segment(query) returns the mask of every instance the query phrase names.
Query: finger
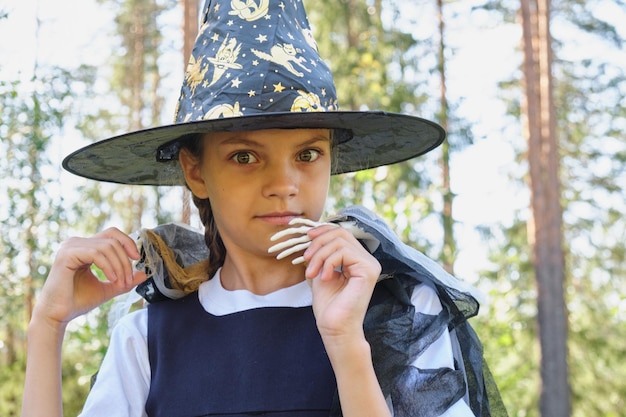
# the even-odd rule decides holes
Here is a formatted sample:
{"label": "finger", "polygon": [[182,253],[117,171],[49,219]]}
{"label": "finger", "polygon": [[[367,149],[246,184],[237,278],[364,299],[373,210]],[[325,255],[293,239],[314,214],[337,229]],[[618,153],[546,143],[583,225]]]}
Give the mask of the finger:
{"label": "finger", "polygon": [[303,254],[304,260],[308,262],[308,267],[306,273],[309,278],[320,276],[324,279],[330,279],[336,276],[338,272],[345,273],[350,270],[353,270],[352,266],[362,264],[365,269],[373,258],[361,245],[351,233],[343,228],[329,229],[316,228],[308,234],[312,237],[318,235],[312,239],[311,245]]}
{"label": "finger", "polygon": [[338,225],[331,223],[324,223],[316,227],[311,229],[307,234],[311,239],[315,239],[319,238],[323,236],[322,240],[329,240],[339,236],[343,236],[344,238],[349,240],[353,239],[356,243],[356,238],[347,230],[343,228]]}
{"label": "finger", "polygon": [[307,255],[311,255],[319,250],[326,245],[333,244],[335,249],[328,249],[332,251],[344,246],[361,247],[360,244],[349,231],[339,227],[329,227],[325,225],[311,230],[308,235],[312,242],[310,247],[305,254],[306,259]]}
{"label": "finger", "polygon": [[114,238],[91,238],[75,243],[84,245],[81,250],[77,255],[79,258],[79,263],[88,267],[93,264],[102,271],[108,281],[119,285],[123,285],[132,280],[132,264],[122,243]]}
{"label": "finger", "polygon": [[127,292],[131,290],[136,286],[142,283],[147,279],[147,275],[142,271],[134,271],[130,280],[128,281],[122,281],[117,285],[114,283],[103,283],[104,285],[105,300],[108,300],[114,297]]}
{"label": "finger", "polygon": [[132,263],[128,259],[137,260],[140,258],[140,253],[136,241],[126,234],[115,228],[109,228],[102,232],[101,235],[106,238],[111,240],[111,242],[117,254],[117,260],[119,260],[119,265],[122,269],[120,276],[124,278],[127,283],[133,283],[133,273],[134,269]]}
{"label": "finger", "polygon": [[333,277],[335,272],[341,271],[345,255],[347,243],[342,239],[333,239],[322,244],[320,242],[312,241],[312,245],[306,250],[303,256],[304,260],[309,263],[305,272],[307,278],[314,278],[319,277],[325,279],[329,279]]}
{"label": "finger", "polygon": [[70,319],[79,315],[85,313],[119,295],[127,292],[131,290],[137,285],[144,281],[147,278],[144,272],[137,271],[133,275],[133,279],[129,284],[122,280],[118,280],[117,282],[101,281],[94,276],[90,279],[81,279],[76,282],[75,295],[74,299],[75,307]]}
{"label": "finger", "polygon": [[118,278],[123,281],[124,285],[132,281],[133,274],[132,263],[128,256],[126,249],[120,241],[116,239],[111,239],[106,242],[109,246],[106,247],[105,255],[112,266]]}
{"label": "finger", "polygon": [[80,274],[82,269],[88,275],[92,275],[97,278],[91,270],[92,265],[101,271],[108,282],[116,283],[125,281],[124,272],[124,268],[121,263],[117,258],[115,252],[108,243],[96,242],[91,242],[91,246],[85,247],[81,253],[77,254],[79,261],[83,266],[76,269]]}
{"label": "finger", "polygon": [[120,230],[113,227],[105,230],[96,236],[100,236],[117,240],[122,246],[127,257],[136,260],[140,258],[140,254],[139,250],[137,246],[137,242],[129,236]]}

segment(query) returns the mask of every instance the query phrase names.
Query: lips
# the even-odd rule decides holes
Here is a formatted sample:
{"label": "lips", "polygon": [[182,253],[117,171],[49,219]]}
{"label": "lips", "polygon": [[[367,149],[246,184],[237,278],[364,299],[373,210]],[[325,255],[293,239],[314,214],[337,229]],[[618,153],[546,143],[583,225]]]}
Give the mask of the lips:
{"label": "lips", "polygon": [[259,219],[268,223],[278,225],[287,225],[292,219],[302,217],[302,213],[288,212],[276,212],[272,213],[268,213],[263,215],[255,216]]}

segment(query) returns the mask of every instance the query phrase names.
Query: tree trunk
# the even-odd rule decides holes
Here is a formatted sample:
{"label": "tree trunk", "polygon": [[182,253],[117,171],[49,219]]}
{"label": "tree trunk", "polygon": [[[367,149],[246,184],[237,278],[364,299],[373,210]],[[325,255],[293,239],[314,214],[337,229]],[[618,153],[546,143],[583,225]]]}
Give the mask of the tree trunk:
{"label": "tree trunk", "polygon": [[[442,184],[443,206],[442,214],[443,236],[443,244],[441,258],[442,263],[445,270],[453,275],[454,272],[454,261],[456,254],[456,243],[454,237],[454,222],[452,210],[454,196],[451,190],[450,175],[450,147],[447,140],[442,143],[441,152],[440,164],[442,171]],[[443,0],[437,0],[439,27],[438,69],[440,77],[440,104],[441,108],[439,118],[439,122],[446,131],[448,130],[448,112],[449,108],[447,99],[447,95],[445,65],[445,43],[444,39],[445,29],[445,24],[443,16]]]}
{"label": "tree trunk", "polygon": [[549,0],[521,0],[521,16],[523,29],[526,130],[528,145],[529,180],[530,184],[532,217],[529,223],[529,237],[533,252],[533,260],[536,278],[538,299],[538,321],[541,352],[541,375],[542,383],[540,401],[541,415],[548,417],[568,417],[570,413],[570,392],[568,380],[567,351],[567,316],[564,295],[564,260],[562,230],[562,208],[560,202],[559,163],[551,71],[552,64],[551,39],[549,28]]}
{"label": "tree trunk", "polygon": [[[198,31],[198,19],[199,13],[198,0],[184,0],[183,4],[184,8],[183,35],[184,39],[183,46],[183,69],[186,70],[188,63]],[[191,199],[191,192],[185,187],[182,188],[182,204],[183,208],[182,213],[182,222],[190,225],[191,209],[190,201]]]}

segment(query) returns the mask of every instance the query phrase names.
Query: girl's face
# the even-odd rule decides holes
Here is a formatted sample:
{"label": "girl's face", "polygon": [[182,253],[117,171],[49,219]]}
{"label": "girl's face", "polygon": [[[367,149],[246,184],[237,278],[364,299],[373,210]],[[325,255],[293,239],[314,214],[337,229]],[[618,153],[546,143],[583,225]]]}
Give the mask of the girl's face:
{"label": "girl's face", "polygon": [[297,217],[319,220],[323,212],[329,185],[331,164],[330,130],[325,129],[274,129],[256,131],[209,133],[204,139],[201,161],[193,159],[188,153],[181,151],[181,163],[191,190],[198,198],[209,198],[217,227],[228,253],[240,251],[269,257],[267,250],[273,243],[268,239],[276,232],[285,228],[290,220]]}

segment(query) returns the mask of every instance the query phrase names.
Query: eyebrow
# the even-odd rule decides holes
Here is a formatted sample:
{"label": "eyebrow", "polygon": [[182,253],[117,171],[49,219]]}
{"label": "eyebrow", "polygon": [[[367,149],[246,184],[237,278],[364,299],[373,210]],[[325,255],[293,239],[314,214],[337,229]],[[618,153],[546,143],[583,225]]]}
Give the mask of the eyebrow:
{"label": "eyebrow", "polygon": [[264,146],[258,141],[252,140],[240,137],[241,136],[233,136],[226,139],[225,139],[219,143],[220,147],[222,145],[237,145],[258,146]]}
{"label": "eyebrow", "polygon": [[[244,137],[238,135],[234,135],[225,139],[219,143],[220,146],[225,145],[243,145],[253,147],[264,147],[264,141],[255,140]],[[311,138],[300,143],[296,146],[307,146],[321,141],[326,142],[330,141],[330,138],[322,135],[317,134]]]}

